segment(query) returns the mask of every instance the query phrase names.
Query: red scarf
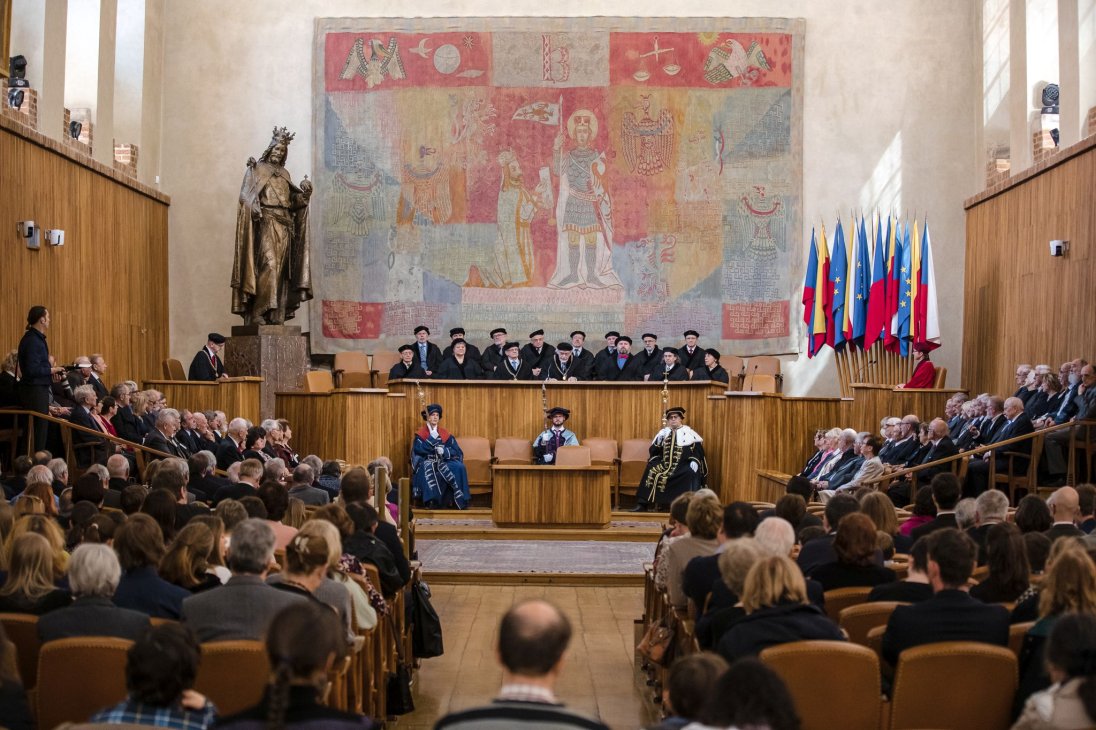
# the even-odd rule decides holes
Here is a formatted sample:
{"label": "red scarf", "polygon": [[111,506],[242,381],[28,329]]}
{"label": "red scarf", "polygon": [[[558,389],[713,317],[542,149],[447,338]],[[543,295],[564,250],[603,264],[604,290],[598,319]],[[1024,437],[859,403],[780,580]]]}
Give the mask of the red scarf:
{"label": "red scarf", "polygon": [[[422,426],[416,433],[416,435],[426,441],[430,440],[430,432],[428,426]],[[439,438],[443,443],[449,441],[450,433],[440,426],[437,429]]]}

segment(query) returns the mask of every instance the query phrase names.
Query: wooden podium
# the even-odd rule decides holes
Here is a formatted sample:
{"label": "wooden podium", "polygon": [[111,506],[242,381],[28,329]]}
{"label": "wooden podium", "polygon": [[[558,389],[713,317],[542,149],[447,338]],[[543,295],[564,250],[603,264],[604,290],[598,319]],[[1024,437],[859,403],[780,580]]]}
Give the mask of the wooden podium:
{"label": "wooden podium", "polygon": [[575,467],[565,466],[493,465],[492,519],[499,527],[537,527],[608,528],[611,516],[610,466],[593,466]]}

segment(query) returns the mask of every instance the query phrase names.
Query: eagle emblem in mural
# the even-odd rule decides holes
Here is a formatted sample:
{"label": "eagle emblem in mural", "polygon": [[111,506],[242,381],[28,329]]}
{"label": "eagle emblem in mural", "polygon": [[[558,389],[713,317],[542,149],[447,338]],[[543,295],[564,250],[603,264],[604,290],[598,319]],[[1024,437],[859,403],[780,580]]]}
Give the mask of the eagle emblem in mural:
{"label": "eagle emblem in mural", "polygon": [[642,118],[637,120],[634,113],[628,112],[623,115],[621,129],[623,152],[632,172],[648,176],[655,175],[667,169],[671,161],[675,136],[674,119],[669,110],[664,108],[659,112],[657,121],[651,117],[651,95],[643,94],[637,107],[642,111]]}

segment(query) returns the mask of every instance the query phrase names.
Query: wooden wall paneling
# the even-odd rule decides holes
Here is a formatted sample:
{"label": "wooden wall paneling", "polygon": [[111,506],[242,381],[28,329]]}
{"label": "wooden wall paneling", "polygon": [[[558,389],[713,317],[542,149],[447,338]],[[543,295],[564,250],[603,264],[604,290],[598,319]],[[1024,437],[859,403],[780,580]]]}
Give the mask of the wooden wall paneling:
{"label": "wooden wall paneling", "polygon": [[[165,197],[142,192],[92,168],[99,163],[81,163],[50,147],[59,145],[33,132],[15,132],[16,123],[0,118],[0,153],[5,184],[0,185],[0,221],[4,221],[5,262],[0,269],[0,285],[7,314],[0,322],[0,341],[5,349],[16,347],[24,329],[26,312],[32,305],[43,304],[51,310],[50,349],[60,363],[71,363],[76,356],[102,352],[108,364],[106,380],[110,384],[128,379],[139,381],[160,376],[160,361],[168,351],[169,333],[168,302],[168,202]],[[33,220],[39,228],[65,230],[64,246],[52,247],[43,238],[40,250],[29,250],[14,232],[15,221]]]}
{"label": "wooden wall paneling", "polygon": [[248,376],[227,379],[215,382],[148,380],[143,381],[143,388],[158,390],[166,396],[168,407],[177,409],[202,410],[222,410],[230,420],[235,417],[243,417],[258,425],[260,421],[260,391],[262,378]]}
{"label": "wooden wall paneling", "polygon": [[[1096,303],[1092,295],[1092,282],[1096,280],[1096,206],[1091,202],[1096,185],[1096,140],[1090,138],[1061,153],[1049,165],[996,194],[980,196],[967,202],[963,364],[964,381],[976,392],[986,391],[1008,396],[1013,390],[1013,374],[1018,363],[1048,363],[1055,371],[1059,363],[1081,356],[1091,361],[1096,358]],[[1049,256],[1048,241],[1055,239],[1070,240],[1068,254],[1059,258]]]}

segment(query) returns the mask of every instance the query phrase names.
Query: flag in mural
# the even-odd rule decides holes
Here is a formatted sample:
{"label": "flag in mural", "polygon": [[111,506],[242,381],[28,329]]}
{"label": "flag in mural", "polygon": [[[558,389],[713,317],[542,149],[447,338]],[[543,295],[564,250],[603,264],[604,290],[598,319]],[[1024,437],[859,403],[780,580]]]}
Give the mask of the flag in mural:
{"label": "flag in mural", "polygon": [[771,19],[535,19],[318,19],[315,39],[313,265],[312,347],[315,352],[391,348],[408,340],[415,325],[425,324],[435,331],[462,325],[472,341],[484,340],[499,325],[518,335],[542,327],[552,339],[564,339],[572,330],[654,332],[671,339],[695,328],[709,344],[744,355],[795,351],[792,298],[804,265],[795,242],[801,229],[802,21]]}

